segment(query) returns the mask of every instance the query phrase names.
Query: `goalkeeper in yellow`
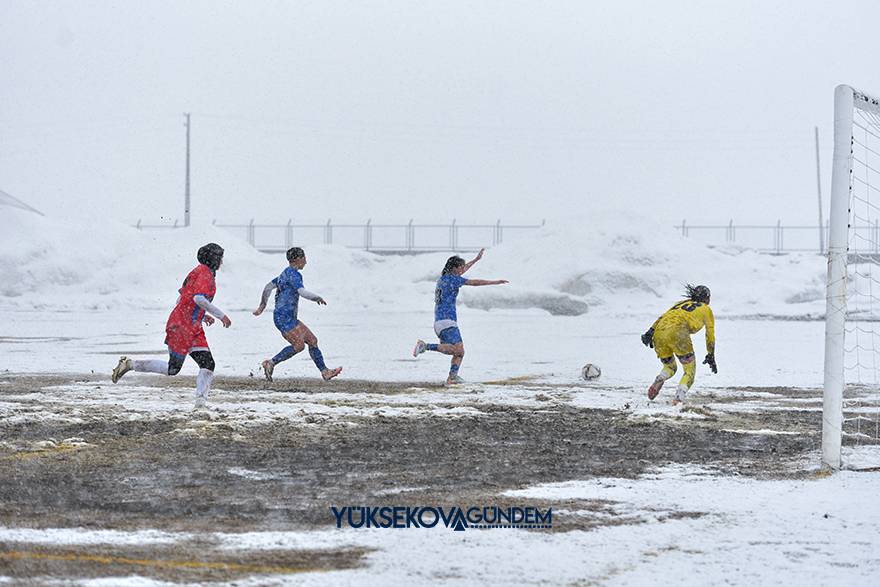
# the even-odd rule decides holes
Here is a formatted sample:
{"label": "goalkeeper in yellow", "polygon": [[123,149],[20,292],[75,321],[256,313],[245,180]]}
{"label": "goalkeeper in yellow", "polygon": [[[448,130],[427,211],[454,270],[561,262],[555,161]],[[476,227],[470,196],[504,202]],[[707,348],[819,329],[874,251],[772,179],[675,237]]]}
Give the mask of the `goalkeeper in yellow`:
{"label": "goalkeeper in yellow", "polygon": [[693,347],[690,335],[696,333],[705,326],[707,355],[702,363],[709,365],[713,373],[717,373],[715,353],[714,314],[709,306],[710,298],[710,289],[703,285],[694,286],[686,284],[686,299],[676,304],[655,321],[651,328],[641,336],[642,343],[654,349],[663,366],[647,393],[649,401],[655,399],[665,382],[674,376],[677,369],[675,357],[681,362],[684,373],[680,381],[672,405],[680,404],[685,400],[687,392],[694,383],[696,366]]}

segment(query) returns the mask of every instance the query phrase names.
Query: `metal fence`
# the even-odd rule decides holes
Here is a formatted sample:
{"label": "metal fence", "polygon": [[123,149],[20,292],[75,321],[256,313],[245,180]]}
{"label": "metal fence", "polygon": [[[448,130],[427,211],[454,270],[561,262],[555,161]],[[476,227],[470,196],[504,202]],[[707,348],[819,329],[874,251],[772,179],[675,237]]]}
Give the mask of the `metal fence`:
{"label": "metal fence", "polygon": [[[674,226],[682,235],[709,244],[718,244],[737,245],[772,254],[782,254],[790,252],[813,252],[824,254],[828,251],[819,243],[827,243],[829,227],[827,223],[821,228],[817,225],[783,225],[781,221],[771,225],[736,224],[731,219],[727,225],[689,225],[684,218],[681,224]],[[858,238],[868,237],[876,250],[880,239],[874,238],[880,234],[880,227],[876,224],[872,226],[852,227],[851,234]],[[824,233],[820,239],[820,230]]]}
{"label": "metal fence", "polygon": [[[284,224],[257,224],[252,220],[246,224],[222,224],[214,220],[213,225],[237,234],[259,250],[265,252],[281,252],[295,245],[334,244],[380,253],[410,253],[444,251],[474,251],[501,243],[512,234],[519,234],[540,229],[545,223],[530,225],[502,224],[500,219],[493,224],[459,224],[454,218],[450,224],[416,224],[412,219],[406,224],[375,224],[370,220],[363,224],[336,224],[329,219],[323,224],[296,224],[290,219]],[[174,225],[144,225],[139,220],[135,227],[139,229],[160,229],[181,227],[175,219]]]}

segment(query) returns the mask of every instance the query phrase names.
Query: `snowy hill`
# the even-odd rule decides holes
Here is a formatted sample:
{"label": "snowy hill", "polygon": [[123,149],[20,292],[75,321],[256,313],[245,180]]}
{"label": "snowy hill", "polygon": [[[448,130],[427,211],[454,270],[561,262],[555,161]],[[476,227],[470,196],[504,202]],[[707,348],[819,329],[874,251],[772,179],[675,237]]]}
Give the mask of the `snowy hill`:
{"label": "snowy hill", "polygon": [[[480,309],[539,309],[557,315],[576,315],[597,311],[613,315],[656,314],[677,299],[685,282],[708,284],[713,292],[713,306],[719,315],[773,315],[797,318],[821,315],[824,310],[824,258],[809,254],[774,257],[734,247],[713,249],[686,239],[650,220],[612,211],[598,211],[545,227],[532,238],[495,246],[467,275],[473,278],[509,278],[508,286],[464,288],[459,300],[465,306]],[[265,283],[287,266],[283,254],[261,254],[233,235],[213,226],[146,232],[115,222],[44,217],[7,207],[0,218],[0,307],[62,309],[171,308],[182,279],[196,264],[195,251],[205,242],[219,242],[226,250],[224,266],[218,274],[217,305],[230,309],[253,308]],[[304,272],[306,287],[349,309],[398,309],[430,312],[434,283],[448,255],[440,253],[411,256],[385,256],[333,246],[306,247],[309,263]]]}

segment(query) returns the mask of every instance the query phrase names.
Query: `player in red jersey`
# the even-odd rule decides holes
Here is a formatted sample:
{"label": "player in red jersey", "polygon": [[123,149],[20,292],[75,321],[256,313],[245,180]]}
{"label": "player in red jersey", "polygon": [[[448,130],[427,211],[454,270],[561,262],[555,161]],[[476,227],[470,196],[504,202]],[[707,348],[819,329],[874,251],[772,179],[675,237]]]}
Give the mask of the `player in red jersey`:
{"label": "player in red jersey", "polygon": [[215,363],[206,339],[202,324],[212,325],[216,316],[227,329],[231,324],[229,317],[212,303],[216,291],[215,274],[222,264],[224,249],[215,243],[210,243],[198,249],[197,258],[200,264],[187,275],[179,292],[180,296],[166,323],[166,344],[169,350],[168,362],[161,360],[133,360],[123,356],[112,373],[112,382],[116,382],[129,371],[158,373],[172,376],[179,373],[187,355],[191,356],[200,368],[196,381],[196,391],[195,404],[196,408],[204,407],[214,376]]}

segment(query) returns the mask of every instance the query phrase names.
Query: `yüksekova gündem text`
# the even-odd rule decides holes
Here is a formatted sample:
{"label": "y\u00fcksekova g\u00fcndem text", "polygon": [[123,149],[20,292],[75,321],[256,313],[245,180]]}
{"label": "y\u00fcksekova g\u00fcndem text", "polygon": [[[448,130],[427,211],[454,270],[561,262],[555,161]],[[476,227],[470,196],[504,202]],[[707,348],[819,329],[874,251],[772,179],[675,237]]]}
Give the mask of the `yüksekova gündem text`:
{"label": "y\u00fcksekova g\u00fcndem text", "polygon": [[337,528],[432,528],[440,524],[458,531],[468,528],[552,528],[552,507],[544,511],[535,507],[521,507],[473,506],[469,508],[433,506],[352,506],[336,507],[330,508],[335,520]]}

